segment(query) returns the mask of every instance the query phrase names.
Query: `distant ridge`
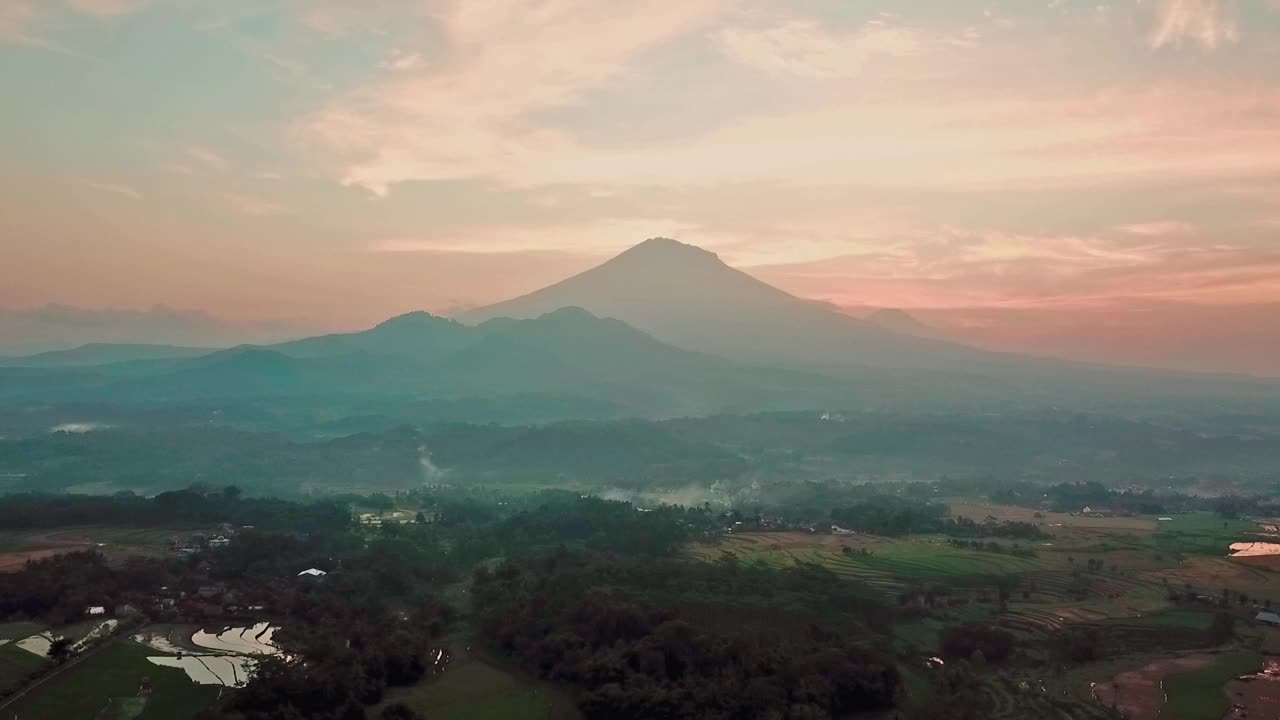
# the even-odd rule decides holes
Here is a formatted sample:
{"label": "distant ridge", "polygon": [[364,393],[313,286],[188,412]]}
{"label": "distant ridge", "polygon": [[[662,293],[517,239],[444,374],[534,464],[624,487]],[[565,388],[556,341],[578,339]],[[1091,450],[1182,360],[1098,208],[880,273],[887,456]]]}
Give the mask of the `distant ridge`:
{"label": "distant ridge", "polygon": [[90,366],[121,362],[191,358],[214,352],[215,348],[207,348],[152,344],[90,343],[72,349],[52,351],[18,357],[0,358],[0,365],[14,367],[35,367],[46,368]]}

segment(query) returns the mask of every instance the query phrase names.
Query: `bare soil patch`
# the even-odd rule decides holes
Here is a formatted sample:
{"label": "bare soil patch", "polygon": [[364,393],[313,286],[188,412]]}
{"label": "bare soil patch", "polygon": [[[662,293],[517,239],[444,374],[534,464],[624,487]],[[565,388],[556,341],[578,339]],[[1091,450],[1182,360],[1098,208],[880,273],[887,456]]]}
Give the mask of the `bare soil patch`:
{"label": "bare soil patch", "polygon": [[[982,503],[972,500],[959,499],[947,501],[954,517],[965,516],[980,523],[989,516],[1001,521],[1012,521],[1042,524],[1050,528],[1065,527],[1115,529],[1134,530],[1151,530],[1155,528],[1155,522],[1147,518],[1135,517],[1094,517],[1036,510],[1029,508]],[[1036,518],[1037,512],[1042,517]]]}
{"label": "bare soil patch", "polygon": [[1233,707],[1230,718],[1266,718],[1280,716],[1280,658],[1272,657],[1267,658],[1265,669],[1260,673],[1231,681],[1227,686],[1227,693],[1231,700]]}
{"label": "bare soil patch", "polygon": [[1105,707],[1117,709],[1121,715],[1129,720],[1157,720],[1165,700],[1163,681],[1167,675],[1208,667],[1213,661],[1215,656],[1199,652],[1197,654],[1162,659],[1151,662],[1137,669],[1120,673],[1111,680],[1097,683],[1093,688],[1093,697]]}
{"label": "bare soil patch", "polygon": [[86,546],[64,546],[62,547],[6,552],[0,553],[0,573],[9,573],[22,571],[28,560],[38,560],[47,558],[81,549]]}

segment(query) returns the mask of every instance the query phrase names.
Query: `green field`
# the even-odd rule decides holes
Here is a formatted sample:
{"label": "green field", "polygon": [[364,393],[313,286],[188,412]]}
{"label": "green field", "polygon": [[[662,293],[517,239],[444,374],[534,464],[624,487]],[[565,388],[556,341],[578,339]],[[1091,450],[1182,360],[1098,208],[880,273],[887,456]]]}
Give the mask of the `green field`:
{"label": "green field", "polygon": [[1230,543],[1251,539],[1246,534],[1257,530],[1256,523],[1240,520],[1226,520],[1214,513],[1201,512],[1174,516],[1172,521],[1159,523],[1158,531],[1153,536],[1154,545],[1163,552],[1173,554],[1199,553],[1219,556],[1228,554]]}
{"label": "green field", "polygon": [[1169,611],[1145,615],[1140,617],[1119,619],[1113,618],[1104,622],[1117,623],[1122,622],[1126,625],[1133,626],[1165,627],[1170,628],[1183,628],[1199,630],[1207,630],[1212,624],[1216,613],[1212,612],[1193,610],[1175,609]]}
{"label": "green field", "polygon": [[1261,670],[1263,666],[1262,656],[1255,651],[1237,650],[1220,655],[1210,666],[1202,669],[1168,676],[1163,682],[1168,697],[1160,713],[1160,720],[1218,720],[1226,716],[1231,707],[1231,701],[1225,690],[1226,684],[1236,677]]}
{"label": "green field", "polygon": [[[551,685],[521,678],[490,663],[472,656],[453,660],[441,675],[410,688],[388,690],[383,705],[402,701],[433,720],[580,720],[581,716],[571,698]],[[374,718],[382,710],[371,708],[367,716]]]}
{"label": "green field", "polygon": [[28,637],[37,633],[43,630],[44,626],[39,624],[28,622],[12,622],[8,623],[0,623],[0,640],[16,640]]}
{"label": "green field", "polygon": [[24,682],[31,673],[45,665],[48,661],[11,644],[0,646],[0,690],[14,687]]}
{"label": "green field", "polygon": [[132,643],[114,642],[89,658],[50,680],[3,712],[28,720],[91,720],[101,713],[106,717],[119,717],[113,708],[121,703],[133,704],[144,678],[149,678],[152,692],[137,720],[186,720],[214,701],[218,697],[219,687],[194,685],[181,670],[160,667],[147,662],[146,657],[157,654]]}

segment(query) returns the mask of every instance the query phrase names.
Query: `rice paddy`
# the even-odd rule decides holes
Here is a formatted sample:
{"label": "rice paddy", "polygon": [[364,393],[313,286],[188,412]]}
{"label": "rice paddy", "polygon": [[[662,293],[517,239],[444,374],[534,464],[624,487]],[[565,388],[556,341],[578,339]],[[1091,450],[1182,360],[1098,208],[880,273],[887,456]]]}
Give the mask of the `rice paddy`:
{"label": "rice paddy", "polygon": [[[5,718],[15,716],[24,720],[62,720],[131,717],[135,720],[188,720],[216,699],[219,688],[194,683],[180,670],[158,666],[148,661],[151,651],[134,643],[111,641],[98,652],[54,677],[4,710]],[[132,714],[123,715],[121,711],[127,708]],[[134,714],[140,704],[142,710]]]}
{"label": "rice paddy", "polygon": [[162,656],[151,656],[146,659],[154,665],[181,669],[193,683],[229,687],[243,687],[252,676],[258,657],[279,654],[278,650],[271,641],[277,627],[264,621],[252,626],[225,628],[214,634],[198,628],[190,637],[190,645],[200,649],[194,652],[166,636],[172,632],[143,631],[133,637],[134,641],[142,645],[169,654]]}

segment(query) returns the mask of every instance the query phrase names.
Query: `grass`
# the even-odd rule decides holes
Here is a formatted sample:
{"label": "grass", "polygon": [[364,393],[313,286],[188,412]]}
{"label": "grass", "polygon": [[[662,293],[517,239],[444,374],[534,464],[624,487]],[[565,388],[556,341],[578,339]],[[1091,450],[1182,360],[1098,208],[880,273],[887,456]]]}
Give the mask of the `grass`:
{"label": "grass", "polygon": [[[389,690],[383,704],[403,702],[433,720],[487,720],[493,718],[508,720],[579,720],[581,716],[571,699],[561,691],[551,685],[521,678],[479,658],[466,656],[453,660],[441,675],[410,688]],[[371,708],[368,717],[377,717],[381,708]]]}
{"label": "grass", "polygon": [[1263,665],[1262,657],[1258,652],[1247,650],[1236,650],[1218,656],[1210,666],[1202,669],[1166,676],[1164,683],[1167,699],[1160,713],[1160,720],[1217,720],[1225,716],[1231,708],[1231,701],[1225,690],[1226,684],[1236,677],[1261,670]]}
{"label": "grass", "polygon": [[155,653],[131,643],[113,642],[98,653],[52,679],[5,711],[25,720],[60,720],[78,718],[94,718],[106,710],[105,717],[120,717],[115,706],[137,697],[143,678],[149,678],[152,692],[137,720],[187,720],[214,701],[220,691],[217,687],[195,685],[181,670],[153,665],[145,659]]}
{"label": "grass", "polygon": [[940,645],[941,632],[945,625],[929,618],[909,621],[899,621],[894,626],[894,636],[902,641],[910,644],[922,652],[935,652]]}
{"label": "grass", "polygon": [[32,672],[44,665],[47,661],[25,650],[10,644],[0,646],[0,688],[9,688],[23,683]]}
{"label": "grass", "polygon": [[44,629],[44,626],[30,622],[12,622],[8,623],[0,623],[0,640],[18,640],[38,633]]}
{"label": "grass", "polygon": [[1155,545],[1163,552],[1169,554],[1205,554],[1221,556],[1228,554],[1230,544],[1244,539],[1256,526],[1249,521],[1224,519],[1215,513],[1200,512],[1173,516],[1173,521],[1161,523],[1154,537]]}
{"label": "grass", "polygon": [[1110,618],[1103,622],[1114,624],[1121,624],[1129,626],[1150,627],[1183,628],[1199,630],[1208,630],[1213,622],[1216,613],[1193,610],[1175,609],[1169,611],[1135,617],[1127,617]]}

